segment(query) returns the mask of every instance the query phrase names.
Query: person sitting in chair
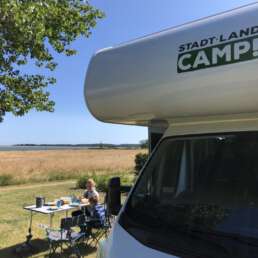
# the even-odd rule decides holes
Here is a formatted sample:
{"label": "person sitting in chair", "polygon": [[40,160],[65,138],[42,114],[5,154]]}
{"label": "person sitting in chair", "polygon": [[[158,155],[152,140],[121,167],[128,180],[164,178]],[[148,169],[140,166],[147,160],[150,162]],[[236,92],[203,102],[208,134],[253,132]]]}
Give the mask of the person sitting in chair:
{"label": "person sitting in chair", "polygon": [[82,196],[79,197],[80,201],[83,203],[89,203],[89,205],[88,205],[81,210],[72,212],[72,216],[77,216],[82,214],[85,213],[85,215],[89,216],[93,216],[93,213],[95,209],[95,206],[98,205],[99,201],[99,194],[96,189],[96,184],[94,180],[90,178],[89,180],[88,178],[86,185],[86,189]]}

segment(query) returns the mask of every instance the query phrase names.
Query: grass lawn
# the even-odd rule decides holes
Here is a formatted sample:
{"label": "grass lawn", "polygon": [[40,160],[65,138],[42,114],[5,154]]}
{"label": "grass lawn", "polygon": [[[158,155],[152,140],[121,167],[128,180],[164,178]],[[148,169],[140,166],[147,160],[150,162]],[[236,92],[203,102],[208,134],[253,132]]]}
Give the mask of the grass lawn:
{"label": "grass lawn", "polygon": [[[29,217],[29,213],[21,208],[26,204],[34,204],[36,196],[45,196],[48,201],[53,200],[59,197],[74,194],[78,195],[81,191],[74,189],[75,183],[74,181],[67,181],[63,182],[31,185],[4,187],[0,188],[0,201],[1,205],[0,222],[0,258],[17,257],[47,257],[47,244],[45,240],[45,231],[38,225],[42,223],[48,225],[49,219],[47,215],[42,215],[38,214],[33,217],[33,245],[35,246],[35,250],[33,254],[26,252],[24,252],[22,256],[16,256],[13,252],[17,246],[24,242],[27,232]],[[84,247],[82,251],[83,257],[91,258],[95,257],[95,248]],[[54,226],[59,226],[59,222],[60,216],[65,216],[64,212],[54,216]],[[61,257],[70,257],[69,256],[58,256]]]}

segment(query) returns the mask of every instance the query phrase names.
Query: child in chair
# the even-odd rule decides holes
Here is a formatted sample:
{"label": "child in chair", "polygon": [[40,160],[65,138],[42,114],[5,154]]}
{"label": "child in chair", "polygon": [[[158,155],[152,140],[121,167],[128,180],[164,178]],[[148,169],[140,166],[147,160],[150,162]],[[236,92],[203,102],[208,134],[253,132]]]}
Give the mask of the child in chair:
{"label": "child in chair", "polygon": [[98,204],[99,200],[99,194],[96,189],[96,184],[94,180],[90,178],[89,180],[88,178],[86,185],[86,189],[81,197],[79,197],[80,201],[84,203],[84,202],[88,202],[89,204],[81,210],[76,211],[72,212],[72,216],[78,216],[83,214],[84,213],[88,216],[93,216],[94,209],[97,204]]}

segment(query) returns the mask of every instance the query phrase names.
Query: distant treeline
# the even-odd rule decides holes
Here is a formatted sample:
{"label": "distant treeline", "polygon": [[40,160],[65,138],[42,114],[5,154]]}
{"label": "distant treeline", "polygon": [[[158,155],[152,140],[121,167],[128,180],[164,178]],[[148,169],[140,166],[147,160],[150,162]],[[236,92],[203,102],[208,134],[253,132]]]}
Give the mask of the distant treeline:
{"label": "distant treeline", "polygon": [[129,149],[141,148],[141,144],[117,144],[99,143],[96,143],[92,144],[16,144],[12,146],[27,147],[66,147],[77,148],[75,147],[82,148],[94,148],[103,149],[122,148],[131,148]]}

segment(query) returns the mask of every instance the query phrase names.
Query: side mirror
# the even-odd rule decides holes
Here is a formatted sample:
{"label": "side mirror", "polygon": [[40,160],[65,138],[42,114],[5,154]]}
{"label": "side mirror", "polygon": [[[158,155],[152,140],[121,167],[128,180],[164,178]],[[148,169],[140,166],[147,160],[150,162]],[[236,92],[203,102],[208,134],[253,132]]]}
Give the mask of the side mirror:
{"label": "side mirror", "polygon": [[107,206],[108,212],[112,215],[113,215],[117,216],[121,208],[121,186],[120,177],[115,177],[110,179],[108,184],[107,201]]}

